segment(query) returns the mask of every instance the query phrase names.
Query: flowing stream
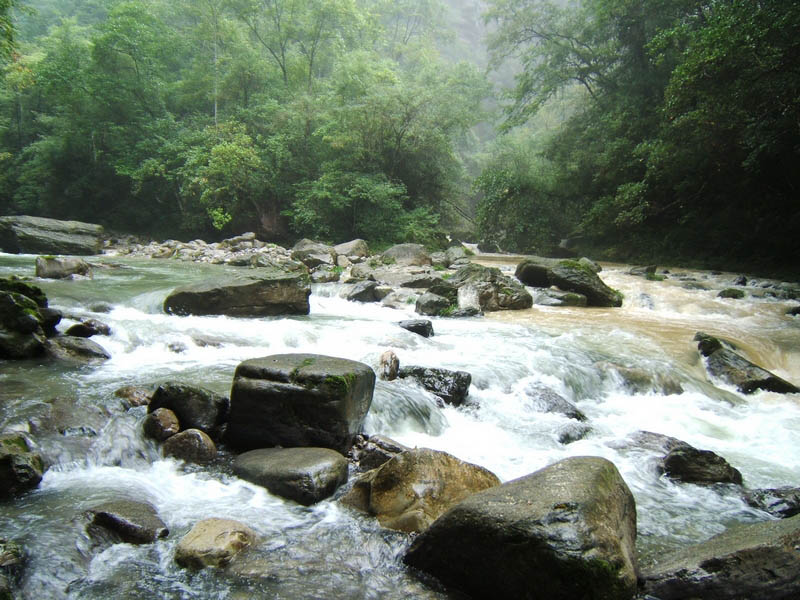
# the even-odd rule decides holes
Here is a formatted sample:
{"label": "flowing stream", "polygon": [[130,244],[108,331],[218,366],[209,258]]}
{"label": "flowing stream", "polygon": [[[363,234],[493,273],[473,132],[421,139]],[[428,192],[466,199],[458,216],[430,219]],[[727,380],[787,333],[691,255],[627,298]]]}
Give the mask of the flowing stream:
{"label": "flowing stream", "polygon": [[[642,558],[708,538],[732,524],[771,518],[747,506],[734,486],[703,487],[669,482],[655,471],[658,452],[624,443],[627,437],[640,429],[665,434],[720,454],[741,471],[747,487],[800,486],[800,397],[762,392],[746,397],[718,381],[709,381],[692,337],[699,330],[735,341],[747,358],[796,384],[800,383],[800,319],[783,314],[793,303],[764,296],[761,287],[742,300],[716,298],[718,290],[731,285],[732,274],[674,273],[663,283],[632,276],[622,266],[608,265],[600,277],[626,295],[622,309],[536,308],[466,319],[434,319],[435,337],[426,339],[399,328],[396,321],[415,317],[412,304],[404,311],[349,302],[340,297],[343,284],[313,286],[310,317],[252,319],[166,316],[160,307],[172,288],[211,276],[225,267],[158,260],[92,258],[112,266],[96,269],[93,279],[36,282],[68,317],[59,328],[62,332],[76,319],[93,317],[112,326],[110,337],[94,337],[113,357],[103,365],[77,368],[38,361],[0,362],[0,429],[29,431],[52,464],[38,489],[16,500],[0,503],[0,536],[20,540],[30,554],[22,581],[24,598],[182,598],[446,598],[448,594],[413,576],[401,564],[408,537],[379,528],[374,520],[350,512],[331,500],[306,509],[231,475],[224,462],[201,469],[161,458],[157,446],[141,436],[144,407],[124,411],[113,391],[125,385],[146,385],[171,380],[200,385],[228,395],[235,367],[241,360],[286,352],[310,352],[358,360],[376,367],[380,353],[392,348],[403,365],[417,364],[469,371],[474,376],[467,407],[439,407],[432,395],[406,381],[378,382],[365,431],[385,435],[407,445],[439,449],[492,470],[505,482],[572,455],[598,455],[614,461],[637,500],[639,549]],[[260,542],[227,572],[210,569],[191,574],[173,563],[175,544],[196,521],[212,516],[244,521],[260,534]],[[117,544],[95,553],[85,533],[85,511],[100,502],[121,498],[149,501],[171,530],[169,538],[144,546]],[[540,412],[529,393],[531,386],[547,387],[571,401],[587,415],[590,432],[576,442],[562,444],[558,437],[577,424],[563,415]],[[64,398],[73,421],[88,424],[98,411],[111,413],[111,420],[97,431],[76,425],[59,434],[42,421],[42,406],[54,398]],[[615,370],[615,365],[673,385],[671,390],[632,389]],[[34,256],[0,255],[0,276],[33,274]],[[704,289],[686,289],[687,277],[694,277]]]}

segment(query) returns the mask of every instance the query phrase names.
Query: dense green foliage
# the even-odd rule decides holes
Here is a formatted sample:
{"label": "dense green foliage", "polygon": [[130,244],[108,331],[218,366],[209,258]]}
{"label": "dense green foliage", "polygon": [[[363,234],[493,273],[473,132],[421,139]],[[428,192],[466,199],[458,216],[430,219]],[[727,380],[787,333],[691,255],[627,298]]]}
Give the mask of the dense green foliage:
{"label": "dense green foliage", "polygon": [[437,239],[443,221],[455,219],[469,185],[459,151],[471,127],[482,118],[481,101],[490,92],[486,80],[474,66],[442,59],[436,44],[445,33],[439,0],[115,0],[27,0],[34,12],[19,17],[20,53],[5,67],[0,95],[0,213],[26,213],[99,222],[121,230],[184,237],[224,235],[251,229],[272,240],[305,235],[337,242],[359,237],[380,241],[431,241]]}
{"label": "dense green foliage", "polygon": [[547,252],[558,238],[581,235],[584,244],[617,259],[703,261],[709,265],[791,265],[798,253],[800,162],[800,4],[778,0],[583,0],[565,3],[530,0],[493,0],[487,17],[498,26],[490,42],[496,61],[515,56],[522,68],[508,101],[506,127],[535,122],[542,108],[552,106],[563,91],[580,87],[585,98],[563,125],[532,145],[502,140],[477,185],[485,197],[481,213],[482,229],[518,250]]}

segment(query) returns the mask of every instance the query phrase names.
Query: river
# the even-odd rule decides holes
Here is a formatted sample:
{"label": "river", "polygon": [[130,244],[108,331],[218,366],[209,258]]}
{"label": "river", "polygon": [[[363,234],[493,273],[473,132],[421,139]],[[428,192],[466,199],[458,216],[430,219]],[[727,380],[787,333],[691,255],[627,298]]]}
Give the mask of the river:
{"label": "river", "polygon": [[[674,272],[662,283],[628,275],[626,266],[607,265],[600,277],[626,295],[622,309],[539,307],[466,319],[434,319],[435,336],[428,340],[399,328],[395,322],[416,316],[414,312],[348,302],[340,297],[342,284],[313,285],[309,317],[246,319],[165,316],[160,307],[173,287],[207,278],[225,267],[160,260],[94,257],[113,266],[95,269],[94,279],[36,282],[68,317],[60,327],[62,331],[76,319],[92,317],[111,325],[112,335],[95,338],[113,357],[99,367],[65,367],[38,361],[0,362],[0,430],[34,430],[44,401],[65,397],[78,417],[104,407],[113,417],[100,431],[69,430],[65,436],[39,427],[33,436],[53,463],[37,490],[0,505],[0,536],[20,540],[30,554],[22,582],[23,598],[341,598],[447,598],[447,594],[412,576],[399,560],[409,542],[403,535],[380,529],[372,519],[354,514],[330,500],[306,509],[232,476],[223,461],[206,469],[162,459],[156,446],[141,436],[144,407],[123,411],[113,391],[124,385],[148,385],[169,380],[193,383],[228,395],[235,366],[244,359],[288,352],[310,352],[358,360],[376,367],[380,353],[392,348],[402,363],[466,370],[474,376],[467,407],[439,407],[432,395],[406,382],[378,382],[366,432],[386,435],[406,445],[435,448],[490,469],[503,480],[515,479],[570,455],[601,455],[615,463],[637,500],[639,554],[643,558],[710,537],[734,523],[771,518],[745,504],[735,486],[702,487],[670,482],[656,473],[657,452],[623,443],[632,432],[646,430],[677,437],[699,448],[716,451],[742,472],[746,487],[800,486],[800,397],[763,392],[745,397],[729,386],[708,379],[691,337],[699,330],[735,341],[748,358],[795,384],[800,383],[800,319],[784,315],[794,303],[763,296],[762,287],[743,300],[719,299],[716,292],[732,283],[732,274]],[[176,541],[198,520],[210,517],[233,518],[247,523],[260,534],[260,542],[231,573],[209,569],[193,575],[173,562]],[[149,501],[172,531],[168,538],[146,546],[118,544],[96,553],[84,533],[84,512],[100,502],[120,498]],[[539,385],[560,393],[587,415],[590,430],[583,439],[562,445],[558,436],[576,423],[561,415],[539,412],[525,389]],[[652,389],[630,390],[613,366],[636,369],[657,380],[678,383],[683,392],[668,395]],[[0,255],[0,276],[33,274],[34,256]],[[477,258],[512,269],[510,258]]]}

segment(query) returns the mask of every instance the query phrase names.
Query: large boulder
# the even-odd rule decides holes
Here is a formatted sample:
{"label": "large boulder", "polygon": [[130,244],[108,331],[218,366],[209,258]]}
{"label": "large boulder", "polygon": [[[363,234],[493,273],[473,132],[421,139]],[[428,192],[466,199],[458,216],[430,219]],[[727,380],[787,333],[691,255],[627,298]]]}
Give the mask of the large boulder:
{"label": "large boulder", "polygon": [[456,371],[440,368],[432,368],[420,366],[407,366],[400,369],[398,374],[400,378],[410,378],[414,380],[427,390],[439,397],[444,403],[459,406],[463,404],[468,394],[472,379],[471,374],[464,371]]}
{"label": "large boulder", "polygon": [[228,398],[201,387],[175,382],[165,382],[157,387],[148,406],[148,412],[152,413],[157,410],[163,408],[169,409],[176,415],[182,429],[198,429],[216,438],[220,427],[227,419],[230,403]]}
{"label": "large boulder", "polygon": [[0,250],[9,253],[81,255],[93,255],[99,253],[102,246],[103,230],[102,226],[74,221],[64,221],[32,216],[9,216],[0,218]]}
{"label": "large boulder", "polygon": [[393,246],[384,251],[382,255],[382,259],[385,264],[394,264],[410,266],[418,266],[431,265],[432,261],[430,256],[425,250],[424,245],[407,243]]}
{"label": "large boulder", "polygon": [[314,268],[321,265],[335,265],[336,253],[332,247],[322,243],[307,239],[302,239],[293,247],[291,255],[292,259],[303,263],[309,268]]}
{"label": "large boulder", "polygon": [[369,256],[369,248],[367,243],[361,239],[356,239],[351,241],[339,244],[333,247],[335,253],[340,256],[363,258]]}
{"label": "large boulder", "polygon": [[636,533],[636,510],[633,496],[613,464],[600,457],[571,457],[524,477],[470,496],[444,514],[426,531],[415,539],[404,559],[407,564],[434,575],[446,585],[464,591],[473,598],[502,598],[564,600],[585,599],[631,599],[636,592],[637,576],[635,543]]}
{"label": "large boulder", "polygon": [[607,286],[598,276],[594,268],[585,263],[572,260],[557,260],[538,257],[531,257],[520,262],[517,266],[515,273],[516,277],[526,285],[543,288],[555,286],[564,291],[579,294],[586,297],[588,306],[605,307],[618,307],[622,305],[622,295],[617,291]]}
{"label": "large boulder", "polygon": [[693,598],[708,600],[740,600],[744,599],[783,600],[800,597],[800,519],[799,515],[792,518],[737,526],[704,542],[660,557],[642,570],[645,592],[661,600],[682,600]]}
{"label": "large boulder", "polygon": [[43,328],[45,322],[40,312],[40,308],[34,300],[19,293],[14,292],[0,291],[0,359],[23,359],[35,357],[43,353],[47,344],[45,332]]}
{"label": "large boulder", "polygon": [[72,257],[38,256],[35,261],[35,275],[40,278],[49,279],[65,279],[70,278],[74,275],[87,276],[92,276],[92,266],[81,258]]}
{"label": "large boulder", "polygon": [[88,510],[88,514],[91,519],[90,527],[101,527],[114,533],[124,542],[134,544],[148,544],[165,537],[169,534],[168,528],[158,515],[156,509],[149,503],[127,500],[118,500],[103,503]]}
{"label": "large boulder", "polygon": [[392,458],[376,469],[362,476],[355,484],[353,488],[342,500],[345,504],[377,517],[382,526],[406,532],[421,532],[428,528],[440,515],[471,494],[499,485],[500,481],[494,474],[479,466],[462,461],[447,453],[423,448],[406,451]]}
{"label": "large boulder", "polygon": [[607,307],[622,307],[622,297],[621,293],[611,288],[604,283],[595,272],[575,261],[562,261],[557,265],[549,270],[549,279],[551,284],[563,290],[584,295],[587,299],[588,306]]}
{"label": "large boulder", "polygon": [[310,310],[309,300],[310,290],[305,276],[274,270],[260,270],[224,279],[177,288],[164,301],[165,313],[180,315],[224,315],[238,317],[258,317],[288,314],[308,314]]}
{"label": "large boulder", "polygon": [[[447,281],[459,289],[458,298],[460,308],[475,308],[470,301],[469,306],[462,305],[464,298],[473,297],[477,299],[477,303],[481,311],[513,310],[530,308],[534,302],[531,296],[516,280],[501,273],[500,269],[474,264],[470,264],[461,268]],[[472,293],[466,294],[461,291],[467,287]]]}
{"label": "large boulder", "polygon": [[41,456],[32,449],[27,439],[21,434],[10,434],[0,436],[0,499],[6,499],[34,488],[40,483],[45,469]]}
{"label": "large boulder", "polygon": [[238,456],[233,463],[233,472],[241,478],[266,488],[271,493],[297,502],[306,506],[311,505],[331,496],[337,488],[347,481],[348,473],[348,461],[342,454],[327,448],[268,448],[249,451]]}
{"label": "large boulder", "polygon": [[200,521],[181,539],[176,548],[175,555],[176,562],[184,568],[199,569],[211,566],[216,567],[224,567],[241,551],[255,542],[257,538],[256,532],[242,523],[233,520],[214,518]]}
{"label": "large boulder", "polygon": [[734,351],[729,344],[723,344],[722,340],[698,331],[694,338],[698,343],[698,349],[705,358],[706,367],[711,375],[737,387],[739,391],[745,394],[750,394],[760,390],[770,391],[780,393],[800,393],[800,388],[770,372],[749,361]]}
{"label": "large boulder", "polygon": [[241,362],[236,369],[231,394],[231,403],[226,442],[234,448],[245,450],[277,446],[289,447],[316,446],[334,449],[343,454],[347,453],[356,434],[360,431],[371,404],[376,377],[374,371],[363,363],[339,358],[310,354],[282,354]]}

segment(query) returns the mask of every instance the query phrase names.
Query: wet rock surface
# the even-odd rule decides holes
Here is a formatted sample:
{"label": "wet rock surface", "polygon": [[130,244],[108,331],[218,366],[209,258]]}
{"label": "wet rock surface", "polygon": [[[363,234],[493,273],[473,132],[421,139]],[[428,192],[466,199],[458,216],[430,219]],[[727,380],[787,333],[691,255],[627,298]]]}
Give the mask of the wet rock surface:
{"label": "wet rock surface", "polygon": [[700,544],[688,547],[662,557],[642,570],[645,592],[661,600],[681,600],[700,597],[704,600],[737,600],[748,598],[763,600],[788,600],[800,595],[800,553],[797,549],[800,544],[800,515],[787,519],[737,526]]}
{"label": "wet rock surface", "polygon": [[325,448],[270,448],[250,451],[239,455],[233,463],[233,472],[241,478],[266,488],[271,493],[308,506],[331,496],[337,488],[347,482],[348,472],[348,463],[346,458],[336,451]]}
{"label": "wet rock surface", "polygon": [[778,518],[788,518],[800,514],[800,487],[783,487],[777,488],[748,490],[744,496],[745,501],[751,506],[764,511]]}
{"label": "wet rock surface", "polygon": [[0,250],[9,253],[83,255],[98,254],[102,246],[103,228],[98,225],[74,221],[61,221],[42,217],[22,216],[0,217]]}
{"label": "wet rock surface", "polygon": [[196,429],[187,429],[171,436],[165,441],[162,447],[162,451],[165,457],[170,457],[190,463],[201,464],[207,464],[213,461],[217,455],[216,447],[212,439],[203,431]]}
{"label": "wet rock surface", "polygon": [[362,476],[342,499],[343,503],[376,517],[383,527],[408,532],[421,532],[452,506],[473,493],[498,485],[500,481],[494,474],[483,468],[460,460],[449,454],[428,449],[413,449],[398,454],[374,470]]}
{"label": "wet rock surface", "polygon": [[299,275],[283,271],[260,270],[257,274],[250,272],[213,281],[177,288],[164,300],[164,309],[166,313],[180,315],[224,315],[236,317],[258,317],[288,314],[301,315],[308,314],[310,310],[308,299],[311,293],[304,275]]}
{"label": "wet rock surface", "polygon": [[459,406],[464,403],[468,395],[472,379],[471,374],[464,371],[455,371],[439,368],[432,368],[420,366],[408,366],[400,368],[398,375],[400,379],[411,378],[427,390],[439,397],[444,403]]}
{"label": "wet rock surface", "polygon": [[214,438],[218,437],[221,427],[227,420],[230,404],[229,399],[207,389],[178,382],[166,382],[156,387],[148,406],[148,412],[152,413],[162,408],[169,409],[176,415],[182,429],[200,429]]}
{"label": "wet rock surface", "polygon": [[37,277],[48,279],[68,279],[75,275],[90,277],[92,274],[92,267],[85,261],[79,258],[73,257],[54,257],[50,256],[44,257],[41,256],[36,258],[35,265],[35,272]]}
{"label": "wet rock surface", "polygon": [[44,463],[40,454],[34,451],[27,438],[21,434],[6,434],[0,436],[0,499],[7,499],[18,495],[35,488],[39,485],[45,470]]}
{"label": "wet rock surface", "polygon": [[154,542],[158,539],[167,537],[169,530],[159,516],[155,508],[149,503],[127,500],[118,500],[104,503],[93,507],[87,513],[91,519],[90,526],[105,528],[117,535],[121,541],[133,544],[146,544]]}
{"label": "wet rock surface", "polygon": [[365,364],[349,360],[312,354],[281,354],[243,362],[236,368],[231,395],[231,405],[226,442],[234,448],[244,450],[278,446],[291,447],[326,447],[346,455],[355,436],[359,432],[371,404],[376,377],[374,371]]}
{"label": "wet rock surface", "polygon": [[242,523],[230,519],[211,518],[199,522],[181,539],[176,548],[175,555],[175,560],[181,567],[197,570],[207,567],[224,567],[244,549],[253,544],[257,538],[256,532]]}
{"label": "wet rock surface", "polygon": [[717,377],[729,384],[735,385],[740,392],[747,394],[752,394],[759,390],[770,391],[780,393],[800,393],[800,388],[751,362],[740,355],[719,339],[698,331],[694,338],[698,343],[698,350],[706,359],[706,366],[708,371],[712,376]]}
{"label": "wet rock surface", "polygon": [[572,600],[576,598],[631,599],[637,589],[636,543],[636,510],[633,496],[612,463],[599,457],[573,457],[561,461],[525,477],[473,494],[446,512],[412,543],[404,558],[406,564],[431,574],[446,584],[475,598],[502,598]]}
{"label": "wet rock surface", "polygon": [[418,319],[408,320],[401,321],[397,324],[402,328],[426,338],[434,337],[434,330],[432,322],[428,320]]}

